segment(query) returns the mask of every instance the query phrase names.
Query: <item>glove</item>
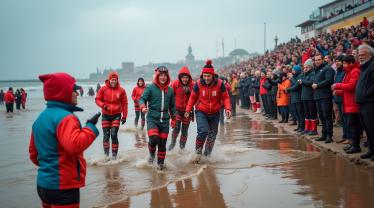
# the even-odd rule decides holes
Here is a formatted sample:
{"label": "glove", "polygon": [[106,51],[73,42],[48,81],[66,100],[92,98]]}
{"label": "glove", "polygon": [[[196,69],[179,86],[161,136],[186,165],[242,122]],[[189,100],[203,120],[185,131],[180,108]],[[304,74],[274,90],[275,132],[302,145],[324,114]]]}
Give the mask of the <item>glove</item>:
{"label": "glove", "polygon": [[109,108],[109,106],[105,105],[104,106],[103,104],[103,109],[107,111],[111,110]]}
{"label": "glove", "polygon": [[101,114],[99,111],[98,113],[97,113],[90,118],[88,119],[86,123],[93,123],[91,124],[96,125]]}
{"label": "glove", "polygon": [[121,122],[122,125],[126,123],[126,118],[122,117]]}
{"label": "glove", "polygon": [[171,123],[170,124],[171,128],[173,128],[174,129],[176,125],[176,119],[171,119]]}

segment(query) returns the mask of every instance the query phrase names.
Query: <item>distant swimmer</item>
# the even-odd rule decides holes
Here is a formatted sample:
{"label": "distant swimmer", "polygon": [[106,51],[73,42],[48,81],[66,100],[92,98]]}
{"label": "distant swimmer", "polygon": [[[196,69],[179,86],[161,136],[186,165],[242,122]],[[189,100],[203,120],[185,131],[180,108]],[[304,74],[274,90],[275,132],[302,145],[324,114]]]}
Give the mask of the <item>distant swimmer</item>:
{"label": "distant swimmer", "polygon": [[[159,171],[165,169],[164,162],[166,155],[166,146],[169,130],[169,122],[171,118],[170,124],[173,129],[176,123],[175,116],[176,111],[175,106],[175,102],[173,90],[169,87],[170,81],[170,77],[168,69],[164,66],[159,66],[155,71],[155,77],[152,84],[148,85],[145,89],[139,101],[140,108],[143,113],[147,113],[147,127],[149,140],[148,145],[150,156],[147,161],[151,164],[153,164],[155,157],[156,147],[157,149],[157,162]],[[148,108],[146,104],[146,103],[148,103]]]}
{"label": "distant swimmer", "polygon": [[191,94],[192,89],[193,85],[193,81],[189,69],[186,67],[182,67],[178,74],[178,78],[172,82],[170,86],[172,87],[174,95],[176,106],[176,125],[172,132],[172,140],[169,147],[169,151],[173,149],[176,143],[176,140],[181,130],[181,134],[179,144],[180,149],[184,149],[187,141],[188,131],[189,125],[191,120],[194,121],[194,115],[192,110],[191,116],[187,118],[184,115],[186,111],[186,107]]}
{"label": "distant swimmer", "polygon": [[141,77],[139,77],[136,85],[133,89],[132,94],[132,99],[134,103],[135,111],[135,120],[134,122],[136,127],[138,127],[139,116],[140,118],[141,116],[141,128],[143,131],[145,124],[145,113],[141,112],[140,109],[139,104],[139,100],[143,93],[146,86],[143,78]]}
{"label": "distant swimmer", "polygon": [[32,162],[38,167],[37,182],[37,191],[42,203],[42,207],[68,207],[75,208],[79,207],[80,199],[80,188],[85,186],[86,166],[86,162],[83,156],[83,152],[93,143],[99,132],[95,126],[101,113],[96,114],[87,121],[85,127],[82,128],[79,119],[74,113],[76,111],[83,111],[83,108],[76,107],[79,87],[75,83],[75,79],[68,74],[64,73],[56,73],[38,76],[43,83],[44,98],[47,101],[46,108],[35,121],[32,127],[29,149],[29,156]]}
{"label": "distant swimmer", "polygon": [[202,72],[199,80],[194,84],[191,96],[187,105],[186,110],[185,117],[188,118],[194,106],[196,110],[197,134],[195,151],[196,149],[196,160],[193,162],[199,163],[202,153],[204,145],[205,144],[204,156],[210,156],[213,148],[218,131],[218,127],[220,116],[221,105],[223,104],[227,118],[231,118],[231,109],[230,98],[226,87],[222,80],[218,78],[218,76],[213,68],[211,60],[208,60],[202,70]]}
{"label": "distant swimmer", "polygon": [[109,74],[108,78],[105,82],[105,86],[101,87],[97,94],[95,99],[96,103],[102,110],[103,115],[102,116],[103,140],[103,147],[106,161],[110,160],[109,159],[109,155],[110,143],[109,139],[111,138],[112,144],[112,158],[114,161],[117,157],[119,147],[118,134],[120,123],[125,124],[128,112],[128,102],[126,93],[125,89],[121,87],[118,78],[118,74],[114,72]]}

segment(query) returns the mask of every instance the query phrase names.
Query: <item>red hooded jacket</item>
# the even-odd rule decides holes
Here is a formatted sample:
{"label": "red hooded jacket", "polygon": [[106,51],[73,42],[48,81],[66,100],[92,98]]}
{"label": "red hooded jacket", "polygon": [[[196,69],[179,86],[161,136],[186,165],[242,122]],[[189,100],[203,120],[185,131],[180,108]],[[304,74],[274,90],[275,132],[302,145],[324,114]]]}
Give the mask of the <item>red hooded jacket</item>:
{"label": "red hooded jacket", "polygon": [[4,98],[5,103],[13,103],[15,102],[15,98],[13,93],[14,92],[9,90],[5,93]]}
{"label": "red hooded jacket", "polygon": [[260,95],[263,95],[268,93],[267,89],[264,88],[263,85],[265,82],[267,78],[265,77],[263,78],[261,78],[260,81]]}
{"label": "red hooded jacket", "polygon": [[141,110],[140,109],[139,104],[138,102],[143,93],[146,86],[145,83],[141,86],[137,85],[137,86],[133,88],[132,95],[132,99],[134,102],[136,112],[137,111]]}
{"label": "red hooded jacket", "polygon": [[355,93],[356,85],[360,76],[361,71],[360,69],[360,65],[357,63],[353,64],[350,64],[346,67],[344,68],[345,74],[344,78],[342,83],[336,83],[335,85],[335,89],[337,93],[337,95],[343,96],[343,112],[348,113],[359,113],[359,106],[355,101]]}
{"label": "red hooded jacket", "polygon": [[110,73],[108,78],[105,82],[104,86],[100,88],[95,99],[97,105],[101,108],[102,108],[102,113],[108,115],[113,115],[121,113],[123,118],[127,118],[128,108],[128,102],[126,92],[120,85],[119,80],[117,86],[113,87],[110,84],[110,80],[115,77],[118,81],[118,74],[116,73]]}
{"label": "red hooded jacket", "polygon": [[83,156],[83,151],[92,144],[99,133],[97,129],[92,123],[88,123],[82,128],[81,123],[73,111],[82,111],[84,110],[71,104],[73,90],[75,83],[75,79],[66,73],[56,73],[38,76],[43,83],[44,98],[47,102],[47,107],[38,117],[33,124],[29,147],[29,156],[31,161],[38,166],[37,184],[41,187],[54,190],[79,188],[85,185],[86,167],[86,162]]}
{"label": "red hooded jacket", "polygon": [[203,112],[207,114],[214,114],[220,111],[222,104],[226,110],[231,112],[231,105],[229,95],[225,85],[224,85],[222,80],[215,76],[215,77],[211,84],[207,85],[202,77],[194,84],[191,96],[188,103],[186,108],[186,112],[191,112],[194,105],[196,110]]}
{"label": "red hooded jacket", "polygon": [[[191,76],[190,72],[187,67],[182,67],[179,72],[178,75],[178,79],[173,81],[170,86],[173,90],[175,99],[176,109],[178,111],[180,111],[185,112],[187,104],[191,94],[193,86],[192,76]],[[189,76],[189,81],[185,87],[182,83],[181,78],[183,74],[185,74]]]}

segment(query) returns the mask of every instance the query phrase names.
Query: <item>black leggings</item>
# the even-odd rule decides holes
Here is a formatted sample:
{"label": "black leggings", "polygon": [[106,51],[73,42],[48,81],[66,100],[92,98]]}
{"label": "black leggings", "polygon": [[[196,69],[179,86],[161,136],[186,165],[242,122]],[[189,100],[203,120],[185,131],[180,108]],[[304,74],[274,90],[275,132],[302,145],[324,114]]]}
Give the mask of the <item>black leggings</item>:
{"label": "black leggings", "polygon": [[172,137],[172,142],[174,142],[175,143],[177,138],[179,134],[179,132],[181,132],[180,141],[180,147],[182,150],[185,146],[187,139],[188,134],[189,122],[188,123],[184,123],[180,120],[178,120],[174,129],[173,128]]}
{"label": "black leggings", "polygon": [[309,119],[313,120],[317,119],[317,112],[316,105],[314,100],[304,100],[303,103],[305,115],[305,119]]}
{"label": "black leggings", "polygon": [[110,144],[109,140],[111,137],[112,145],[112,155],[115,156],[117,155],[118,151],[119,142],[118,141],[118,133],[119,127],[108,127],[103,129],[104,138],[103,136],[104,153],[107,155],[109,155],[109,149]]}
{"label": "black leggings", "polygon": [[140,111],[135,111],[135,124],[137,127],[138,123],[139,117],[141,117],[141,123],[143,127],[145,123],[145,113],[144,113]]}

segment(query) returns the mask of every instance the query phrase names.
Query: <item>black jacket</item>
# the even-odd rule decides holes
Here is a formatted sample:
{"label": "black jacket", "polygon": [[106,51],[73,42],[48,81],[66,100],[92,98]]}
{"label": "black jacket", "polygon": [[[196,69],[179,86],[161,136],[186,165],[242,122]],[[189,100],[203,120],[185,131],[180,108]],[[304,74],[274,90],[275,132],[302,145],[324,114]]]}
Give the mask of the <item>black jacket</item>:
{"label": "black jacket", "polygon": [[260,84],[260,77],[252,77],[251,82],[252,95],[253,97],[255,93],[259,94]]}
{"label": "black jacket", "polygon": [[301,97],[302,87],[299,83],[298,80],[301,79],[302,75],[303,74],[297,74],[299,75],[295,75],[290,79],[291,85],[287,90],[289,92],[291,100],[290,98],[290,100],[291,104],[296,103],[302,102],[301,101]]}
{"label": "black jacket", "polygon": [[301,100],[304,101],[310,100],[314,100],[313,93],[312,85],[314,81],[315,73],[313,69],[312,68],[309,72],[305,73],[303,73],[301,77],[302,83]]}
{"label": "black jacket", "polygon": [[355,95],[356,103],[360,104],[365,103],[373,103],[374,101],[374,57],[369,60],[369,61],[362,65],[361,66],[361,73],[358,81],[356,87]]}
{"label": "black jacket", "polygon": [[250,83],[250,81],[248,77],[245,78],[240,80],[239,84],[240,88],[241,86],[242,92],[244,95],[245,96],[249,96],[249,88],[248,90]]}
{"label": "black jacket", "polygon": [[318,84],[317,85],[317,89],[314,92],[314,98],[315,100],[326,99],[332,99],[333,95],[332,93],[331,86],[334,82],[335,71],[331,68],[331,66],[325,63],[315,69],[315,78],[314,83]]}

